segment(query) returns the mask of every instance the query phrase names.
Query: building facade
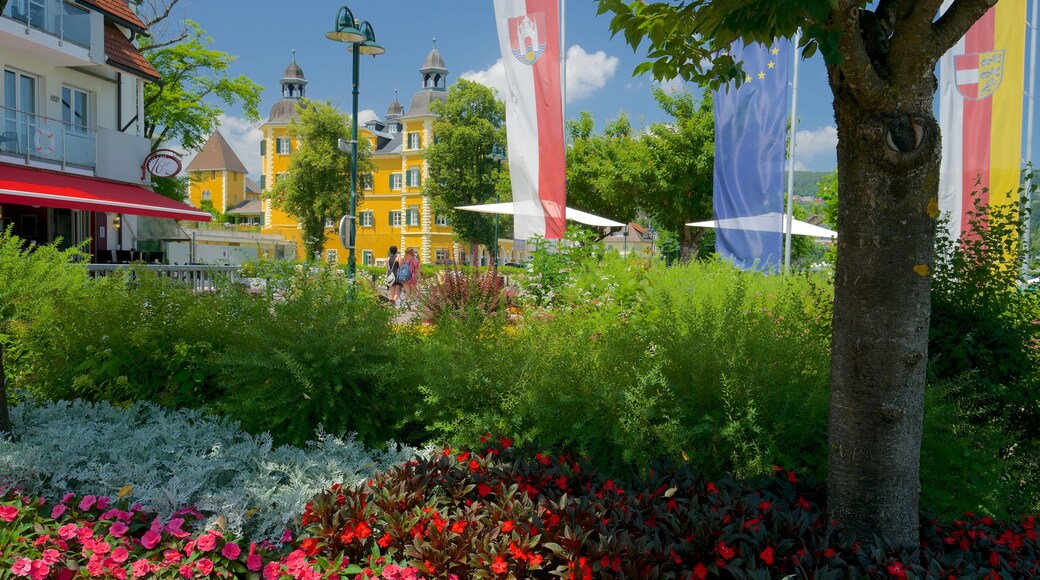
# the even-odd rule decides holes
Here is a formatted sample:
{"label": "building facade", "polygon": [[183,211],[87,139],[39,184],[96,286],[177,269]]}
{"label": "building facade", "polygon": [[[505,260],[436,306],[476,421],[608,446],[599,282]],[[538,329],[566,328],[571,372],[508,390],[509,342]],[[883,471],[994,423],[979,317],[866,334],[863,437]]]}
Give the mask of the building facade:
{"label": "building facade", "polygon": [[[427,263],[457,259],[458,246],[453,242],[452,231],[447,215],[436,214],[431,200],[422,187],[429,171],[422,152],[434,141],[433,124],[436,116],[431,110],[432,103],[447,100],[448,69],[435,46],[426,57],[420,69],[420,88],[412,97],[407,111],[395,95],[383,120],[373,120],[359,127],[359,139],[367,139],[370,143],[375,170],[370,180],[359,180],[357,213],[356,256],[359,265],[383,265],[390,246],[415,249],[421,261]],[[288,133],[288,125],[293,120],[304,96],[307,82],[294,57],[281,78],[282,99],[274,105],[268,118],[261,128],[263,135],[260,152],[262,163],[261,189],[267,193],[288,169],[291,156],[299,145]],[[278,234],[295,241],[303,259],[299,225],[293,217],[273,207],[269,199],[263,199],[264,233]],[[338,217],[327,222],[324,260],[340,263],[347,262],[348,252],[340,243],[336,230]]]}
{"label": "building facade", "polygon": [[98,262],[130,259],[140,243],[147,240],[145,217],[169,220],[186,219],[208,221],[208,214],[151,192],[145,162],[152,150],[144,128],[144,83],[159,81],[159,74],[134,46],[133,39],[148,32],[125,0],[10,0],[0,18],[0,92],[3,96],[0,108],[0,225],[31,243],[50,243],[60,238],[66,247],[89,240],[89,248]]}

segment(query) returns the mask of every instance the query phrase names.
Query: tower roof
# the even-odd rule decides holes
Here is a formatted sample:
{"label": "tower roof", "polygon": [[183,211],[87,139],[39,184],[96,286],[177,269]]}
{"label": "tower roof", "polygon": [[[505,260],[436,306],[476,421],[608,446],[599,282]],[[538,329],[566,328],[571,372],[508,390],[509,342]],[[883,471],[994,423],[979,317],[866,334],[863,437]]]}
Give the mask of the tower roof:
{"label": "tower roof", "polygon": [[447,72],[447,69],[444,60],[435,46],[426,57],[420,70],[422,72]]}
{"label": "tower roof", "polygon": [[244,174],[249,172],[219,130],[213,133],[198,153],[187,166],[187,171],[220,170],[226,170]]}
{"label": "tower roof", "polygon": [[420,70],[422,78],[422,89],[413,95],[407,113],[407,117],[430,115],[430,104],[435,101],[444,101],[447,97],[447,82],[448,70],[443,59],[436,47],[436,38],[434,38],[432,50],[426,57]]}
{"label": "tower roof", "polygon": [[395,88],[395,96],[393,101],[389,107],[386,116],[388,120],[392,117],[398,117],[404,114],[404,108],[398,99],[397,91]]}
{"label": "tower roof", "polygon": [[297,106],[301,104],[301,100],[305,93],[305,87],[308,82],[305,77],[301,67],[295,61],[295,49],[292,49],[292,62],[286,68],[281,79],[282,99],[273,105],[267,123],[288,123],[297,117]]}

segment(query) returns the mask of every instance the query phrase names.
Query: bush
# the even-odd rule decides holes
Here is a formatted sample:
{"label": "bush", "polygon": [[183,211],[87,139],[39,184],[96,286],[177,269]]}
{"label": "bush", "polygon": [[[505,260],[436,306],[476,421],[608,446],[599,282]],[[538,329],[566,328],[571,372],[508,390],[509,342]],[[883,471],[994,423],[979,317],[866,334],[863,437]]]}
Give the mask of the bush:
{"label": "bush", "polygon": [[437,276],[428,278],[420,298],[420,308],[424,319],[433,323],[447,317],[495,316],[500,313],[509,303],[505,295],[502,277],[492,268],[479,273],[474,271],[466,272],[455,268],[442,270]]}

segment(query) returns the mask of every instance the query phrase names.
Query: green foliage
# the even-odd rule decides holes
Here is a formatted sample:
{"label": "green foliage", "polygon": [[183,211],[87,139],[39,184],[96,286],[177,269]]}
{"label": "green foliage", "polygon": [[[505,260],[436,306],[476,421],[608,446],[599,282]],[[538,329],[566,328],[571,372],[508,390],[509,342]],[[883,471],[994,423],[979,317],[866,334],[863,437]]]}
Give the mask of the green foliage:
{"label": "green foliage", "polygon": [[475,82],[459,79],[449,90],[446,101],[432,103],[431,108],[438,116],[432,127],[437,139],[427,147],[423,155],[429,166],[429,174],[423,190],[435,200],[438,212],[446,213],[450,218],[454,233],[459,240],[493,247],[495,217],[488,214],[453,210],[456,206],[488,203],[496,200],[496,188],[501,201],[511,201],[511,196],[508,181],[508,166],[496,167],[486,158],[495,144],[504,145],[506,141],[505,106],[490,88]]}
{"label": "green foliage", "polygon": [[583,111],[578,120],[568,121],[569,145],[567,152],[567,205],[626,223],[635,219],[641,198],[645,191],[654,189],[658,178],[657,171],[644,140],[638,137],[627,116],[623,114],[608,123],[602,135],[593,134],[594,122],[590,114]]}
{"label": "green foliage", "polygon": [[400,337],[391,330],[392,312],[379,306],[374,293],[362,291],[348,292],[347,281],[333,269],[323,268],[316,272],[300,271],[289,282],[269,282],[267,293],[255,297],[236,293],[228,308],[248,323],[225,330],[231,334],[233,347],[215,353],[214,362],[219,374],[216,409],[239,420],[250,431],[270,430],[278,442],[303,443],[318,424],[330,433],[356,432],[361,440],[375,446],[399,432],[407,441],[423,440],[422,429],[409,424],[418,395],[406,379],[413,374],[397,345]]}
{"label": "green foliage", "polygon": [[454,267],[442,271],[435,276],[429,278],[420,297],[420,307],[424,320],[436,322],[447,317],[481,317],[498,315],[507,307],[508,303],[504,291],[502,278],[496,270],[490,268],[479,273],[474,270],[467,272]]}
{"label": "green foliage", "polygon": [[[288,132],[299,145],[291,157],[288,171],[278,179],[268,194],[275,207],[285,210],[299,222],[307,257],[314,257],[322,254],[328,233],[325,227],[326,220],[336,220],[348,213],[350,201],[350,171],[351,157],[338,150],[338,141],[351,139],[349,118],[339,112],[328,102],[323,103],[305,99],[298,110],[299,116],[290,123]],[[358,144],[358,183],[363,183],[365,175],[370,175],[374,168],[369,140],[360,140]]]}
{"label": "green foliage", "polygon": [[229,106],[238,105],[242,107],[245,117],[251,121],[259,120],[258,106],[263,88],[243,75],[232,78],[227,75],[234,57],[208,47],[213,41],[196,22],[185,20],[186,37],[174,43],[158,43],[149,36],[140,36],[138,42],[141,51],[162,77],[162,81],[144,84],[145,136],[151,140],[153,149],[167,142],[179,142],[186,150],[198,150],[217,127],[222,109],[210,103],[214,98]]}
{"label": "green foliage", "polygon": [[529,273],[522,281],[522,291],[521,298],[539,306],[551,306],[558,301],[557,295],[570,280],[577,269],[588,262],[590,257],[603,255],[603,244],[597,241],[598,236],[590,231],[569,225],[563,240],[550,240],[537,236],[527,241],[535,247],[529,267]]}

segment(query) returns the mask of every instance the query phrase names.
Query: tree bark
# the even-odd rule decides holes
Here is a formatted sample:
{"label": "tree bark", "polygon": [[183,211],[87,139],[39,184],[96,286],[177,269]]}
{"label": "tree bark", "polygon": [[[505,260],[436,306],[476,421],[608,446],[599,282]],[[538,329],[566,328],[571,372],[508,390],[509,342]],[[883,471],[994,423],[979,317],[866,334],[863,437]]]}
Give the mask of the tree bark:
{"label": "tree bark", "polygon": [[931,109],[936,80],[930,70],[885,95],[899,95],[866,105],[857,88],[834,69],[831,80],[838,133],[839,227],[841,235],[835,276],[829,434],[828,505],[832,519],[850,524],[853,531],[869,538],[877,533],[902,546],[916,545],[919,532],[920,453],[926,373],[932,267],[940,153],[940,131]]}
{"label": "tree bark", "polygon": [[0,343],[0,433],[13,433],[13,426],[10,419],[8,398],[6,388],[6,375],[4,363],[4,352],[3,345]]}

